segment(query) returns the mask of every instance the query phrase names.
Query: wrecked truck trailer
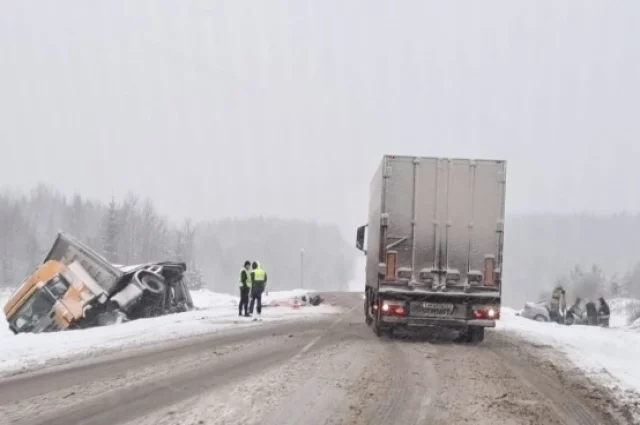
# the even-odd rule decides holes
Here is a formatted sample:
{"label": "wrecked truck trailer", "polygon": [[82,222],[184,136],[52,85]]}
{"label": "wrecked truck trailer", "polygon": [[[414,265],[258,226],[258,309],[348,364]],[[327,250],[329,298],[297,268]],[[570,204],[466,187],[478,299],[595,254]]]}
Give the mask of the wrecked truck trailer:
{"label": "wrecked truck trailer", "polygon": [[185,263],[168,261],[131,266],[114,266],[90,248],[66,233],[60,232],[44,261],[33,273],[26,278],[12,295],[4,307],[4,312],[10,328],[14,333],[34,333],[85,328],[113,323],[118,321],[152,317],[194,309],[193,301],[184,281]]}

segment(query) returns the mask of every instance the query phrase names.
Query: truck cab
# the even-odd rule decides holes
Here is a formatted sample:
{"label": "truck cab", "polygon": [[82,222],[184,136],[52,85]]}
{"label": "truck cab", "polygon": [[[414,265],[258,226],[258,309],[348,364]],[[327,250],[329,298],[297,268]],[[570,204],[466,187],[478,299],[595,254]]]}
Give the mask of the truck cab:
{"label": "truck cab", "polygon": [[35,272],[26,279],[8,301],[4,308],[4,312],[10,328],[14,333],[29,332],[46,332],[70,329],[76,321],[83,319],[92,301],[99,297],[106,301],[106,293],[82,268],[79,263],[75,262],[68,266],[58,261],[50,260],[37,268]]}

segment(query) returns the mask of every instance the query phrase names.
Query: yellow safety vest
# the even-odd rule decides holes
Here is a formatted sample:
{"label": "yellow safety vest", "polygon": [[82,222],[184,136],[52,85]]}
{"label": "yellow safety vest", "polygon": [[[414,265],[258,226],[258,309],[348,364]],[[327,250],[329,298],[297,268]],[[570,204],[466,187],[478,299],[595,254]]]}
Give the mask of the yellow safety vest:
{"label": "yellow safety vest", "polygon": [[242,268],[240,274],[240,284],[241,288],[243,286],[242,279],[242,273],[245,272],[247,276],[246,285],[247,287],[251,288],[252,284],[251,276],[251,272],[249,269],[249,271],[244,268]]}
{"label": "yellow safety vest", "polygon": [[257,282],[264,282],[266,273],[265,272],[261,267],[262,266],[257,266],[259,267],[251,271],[254,273],[254,281]]}

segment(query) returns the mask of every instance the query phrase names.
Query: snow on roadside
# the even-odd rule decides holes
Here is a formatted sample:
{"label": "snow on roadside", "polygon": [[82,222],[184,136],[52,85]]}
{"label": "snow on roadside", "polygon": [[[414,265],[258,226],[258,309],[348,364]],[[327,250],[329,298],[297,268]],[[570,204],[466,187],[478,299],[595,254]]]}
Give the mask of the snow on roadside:
{"label": "snow on roadside", "polygon": [[631,298],[613,298],[608,301],[611,313],[610,326],[615,327],[622,327],[630,325],[640,312],[640,300]]}
{"label": "snow on roadside", "polygon": [[[239,297],[227,294],[216,293],[206,290],[196,290],[191,292],[195,306],[200,309],[234,305],[232,306],[237,306],[239,302]],[[303,296],[309,297],[315,293],[315,291],[306,289],[293,289],[287,291],[265,292],[262,297],[262,305],[265,307],[288,306],[292,303],[293,299],[297,297],[299,299]]]}
{"label": "snow on roadside", "polygon": [[194,290],[190,291],[195,307],[199,309],[203,309],[219,307],[224,307],[237,306],[239,302],[239,297],[228,294],[217,293],[204,289],[199,290]]}
{"label": "snow on roadside", "polygon": [[640,333],[630,328],[606,328],[576,325],[570,326],[551,323],[538,322],[517,316],[514,310],[503,307],[496,331],[511,332],[530,342],[548,345],[565,354],[574,365],[581,369],[591,378],[612,390],[622,399],[629,399],[638,400],[640,393],[640,368],[636,367],[640,352]]}
{"label": "snow on roadside", "polygon": [[304,289],[294,289],[288,291],[268,292],[263,295],[262,300],[263,305],[268,307],[280,305],[289,305],[296,296],[299,300],[303,296],[308,297],[316,292],[315,291]]}
{"label": "snow on roadside", "polygon": [[[4,315],[0,313],[0,376],[9,374],[53,361],[57,361],[71,357],[76,358],[98,352],[133,347],[212,332],[232,327],[243,326],[253,326],[272,321],[281,320],[307,318],[319,315],[339,313],[338,308],[327,305],[294,309],[286,306],[263,309],[263,322],[253,322],[248,318],[239,318],[237,309],[238,297],[202,290],[192,292],[194,303],[198,309],[193,311],[148,319],[141,319],[117,325],[80,330],[51,333],[14,335],[9,331]],[[273,299],[288,299],[290,295],[288,291],[284,293],[269,293]],[[4,305],[11,292],[0,293],[0,307]]]}

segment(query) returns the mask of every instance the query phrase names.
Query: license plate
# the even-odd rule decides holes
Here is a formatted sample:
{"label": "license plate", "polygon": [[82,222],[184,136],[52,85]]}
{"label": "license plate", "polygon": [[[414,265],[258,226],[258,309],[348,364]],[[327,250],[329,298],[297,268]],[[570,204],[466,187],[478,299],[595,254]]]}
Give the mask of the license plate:
{"label": "license plate", "polygon": [[421,315],[434,317],[449,316],[453,313],[454,309],[454,305],[450,304],[434,303],[422,302],[420,303],[416,303],[413,305],[417,308],[412,309],[412,312],[415,312]]}

